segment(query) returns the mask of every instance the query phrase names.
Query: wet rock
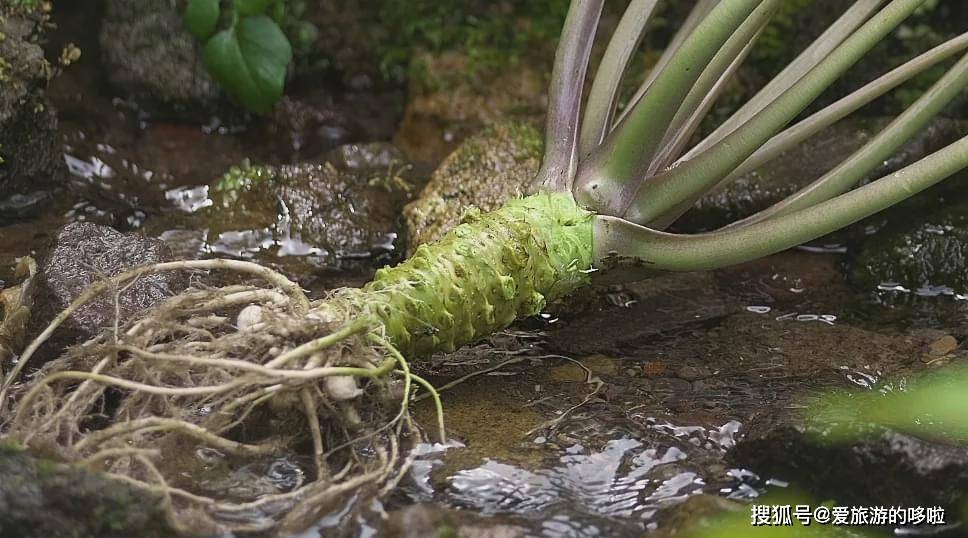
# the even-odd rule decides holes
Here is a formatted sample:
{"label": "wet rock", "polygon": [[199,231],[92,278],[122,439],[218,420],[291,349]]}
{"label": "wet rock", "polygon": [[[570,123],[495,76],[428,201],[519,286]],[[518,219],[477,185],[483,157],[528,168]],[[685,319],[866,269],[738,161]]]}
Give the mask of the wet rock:
{"label": "wet rock", "polygon": [[[759,169],[707,194],[677,223],[676,228],[689,231],[713,229],[753,214],[770,206],[806,186],[840,163],[875,136],[889,123],[889,119],[852,118],[842,121],[810,138]],[[882,165],[870,174],[867,179],[875,179],[899,169],[935,151],[968,133],[968,123],[942,118],[933,121]]]}
{"label": "wet rock", "polygon": [[[648,340],[669,331],[685,330],[715,321],[742,309],[738,301],[716,290],[715,278],[712,273],[688,273],[665,275],[622,286],[609,293],[617,298],[603,305],[583,311],[567,322],[557,324],[549,328],[551,347],[570,355],[584,355],[603,354],[613,356],[623,356],[639,342]],[[657,362],[652,368],[665,371],[665,367]],[[696,304],[703,304],[702,308],[696,308]],[[636,320],[632,324],[625,320]]]}
{"label": "wet rock", "polygon": [[309,79],[301,84],[291,86],[272,112],[265,139],[275,147],[275,154],[288,156],[288,162],[314,161],[324,157],[326,152],[353,142],[379,140],[389,140],[393,135],[402,116],[404,101],[403,91],[399,90],[334,91],[322,85],[315,79]]}
{"label": "wet rock", "polygon": [[43,37],[43,30],[48,14],[39,7],[33,10],[0,5],[0,221],[21,216],[37,207],[48,198],[48,188],[57,184],[63,171],[55,135],[57,119],[45,96],[45,88],[51,77],[52,71],[39,44]]}
{"label": "wet rock", "polygon": [[745,437],[729,455],[730,462],[752,470],[764,477],[773,477],[792,482],[825,498],[836,495],[837,503],[858,505],[945,506],[952,508],[961,500],[968,482],[968,449],[962,446],[932,442],[892,430],[883,430],[858,442],[839,444],[825,442],[819,433],[795,424],[778,424],[769,421],[752,425]]}
{"label": "wet rock", "polygon": [[88,536],[119,538],[130,536],[163,537],[176,535],[168,525],[162,510],[163,500],[102,475],[35,457],[11,445],[0,442],[0,515],[0,538],[50,538]]}
{"label": "wet rock", "polygon": [[[37,315],[32,318],[33,333],[37,334],[52,319],[75,300],[89,285],[132,268],[171,260],[170,252],[162,241],[135,234],[123,234],[107,227],[85,222],[75,222],[65,226],[59,231],[49,252],[43,257],[37,284]],[[182,277],[175,273],[156,273],[141,277],[118,295],[117,312],[113,293],[109,292],[100,295],[81,307],[61,325],[44,347],[54,353],[64,346],[92,337],[119,319],[123,323],[139,312],[174,294],[183,287]]]}
{"label": "wet rock", "polygon": [[234,168],[208,190],[208,198],[196,205],[195,215],[173,219],[153,225],[168,228],[165,236],[172,237],[175,233],[170,229],[201,230],[204,252],[256,259],[277,265],[284,258],[306,261],[312,267],[334,267],[348,265],[387,263],[399,257],[402,250],[399,246],[399,212],[409,196],[410,184],[405,176],[406,166],[401,154],[389,144],[375,143],[338,148],[325,163],[275,166],[242,166]]}
{"label": "wet rock", "polygon": [[452,227],[459,223],[460,217],[468,207],[474,206],[486,211],[497,209],[508,199],[522,195],[540,165],[542,143],[539,132],[528,124],[517,122],[506,122],[489,127],[467,140],[443,162],[435,172],[417,200],[407,205],[404,212],[412,247],[435,240]]}
{"label": "wet rock", "polygon": [[879,290],[879,295],[887,301],[905,300],[913,295],[924,296],[952,295],[968,291],[968,203],[954,206],[942,207],[913,219],[897,220],[864,241],[856,255],[851,259],[849,272],[852,284],[862,289],[873,291]]}
{"label": "wet rock", "polygon": [[546,103],[546,73],[550,66],[537,66],[524,63],[512,66],[490,78],[484,83],[467,76],[469,58],[459,53],[447,53],[436,56],[425,55],[415,60],[425,75],[411,80],[409,98],[402,122],[393,140],[415,163],[435,166],[467,137],[487,125],[506,120],[529,122],[536,125],[541,121]]}
{"label": "wet rock", "polygon": [[100,30],[100,39],[105,73],[114,87],[143,104],[156,106],[164,110],[180,111],[206,109],[218,101],[221,91],[204,68],[198,43],[185,27],[177,3],[166,0],[105,0],[105,11]]}
{"label": "wet rock", "polygon": [[584,382],[588,376],[605,375],[615,375],[618,371],[621,363],[619,359],[602,355],[593,355],[579,361],[581,365],[569,362],[549,369],[549,378],[554,381],[567,382]]}

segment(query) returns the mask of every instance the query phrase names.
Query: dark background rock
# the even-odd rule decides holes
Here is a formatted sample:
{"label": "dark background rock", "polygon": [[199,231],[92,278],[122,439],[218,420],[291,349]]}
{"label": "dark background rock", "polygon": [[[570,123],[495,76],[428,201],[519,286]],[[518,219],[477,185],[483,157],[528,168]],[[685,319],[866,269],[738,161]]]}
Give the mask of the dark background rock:
{"label": "dark background rock", "polygon": [[949,508],[952,514],[958,514],[958,504],[968,489],[968,447],[931,442],[891,430],[883,430],[858,442],[839,444],[825,442],[818,432],[768,419],[760,424],[752,424],[745,436],[727,456],[732,463],[744,468],[753,469],[763,478],[771,477],[791,482],[825,499],[834,498],[839,505],[849,504],[857,506],[941,506]]}
{"label": "dark background rock", "polygon": [[[23,212],[35,209],[47,198],[47,189],[58,184],[64,169],[56,139],[57,118],[45,96],[45,89],[53,70],[44,57],[43,51],[38,43],[42,40],[47,17],[43,11],[24,11],[0,5],[0,220],[20,216]],[[22,196],[11,200],[12,195]]]}
{"label": "dark background rock", "polygon": [[[137,266],[171,261],[170,251],[162,241],[135,234],[123,234],[105,226],[82,222],[65,225],[58,233],[50,250],[42,259],[37,281],[36,307],[31,322],[33,334],[37,334],[91,284]],[[103,329],[113,325],[116,318],[114,294],[108,291],[92,300],[76,312],[62,324],[43,348],[48,358],[65,346],[93,337]],[[117,314],[122,324],[139,312],[183,289],[183,276],[170,272],[144,275],[120,294],[118,302],[120,310]]]}
{"label": "dark background rock", "polygon": [[0,443],[0,521],[0,538],[78,538],[82,537],[125,538],[133,536],[157,538],[175,535],[168,525],[161,507],[162,500],[97,474],[36,457],[6,443]]}
{"label": "dark background rock", "polygon": [[136,99],[144,106],[157,106],[175,111],[186,110],[209,109],[215,105],[221,96],[221,90],[209,76],[202,62],[200,46],[184,26],[178,5],[170,0],[105,0],[103,17],[100,30],[100,42],[104,69],[112,85],[123,94]]}
{"label": "dark background rock", "polygon": [[923,212],[918,218],[896,219],[873,234],[866,236],[854,255],[850,257],[848,265],[851,282],[855,287],[877,295],[880,300],[888,304],[912,304],[940,301],[939,296],[950,297],[968,292],[968,204],[941,206],[940,210]]}

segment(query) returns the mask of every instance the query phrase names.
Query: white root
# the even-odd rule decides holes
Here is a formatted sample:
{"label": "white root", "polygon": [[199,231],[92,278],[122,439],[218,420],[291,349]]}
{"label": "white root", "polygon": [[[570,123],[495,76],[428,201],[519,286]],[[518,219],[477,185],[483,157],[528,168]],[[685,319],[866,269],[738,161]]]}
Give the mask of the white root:
{"label": "white root", "polygon": [[[29,346],[16,370],[0,387],[0,432],[22,444],[55,449],[64,460],[79,463],[149,493],[161,495],[170,520],[182,529],[208,529],[217,532],[265,531],[294,524],[330,500],[335,500],[365,484],[377,485],[375,491],[388,491],[412,461],[398,456],[403,442],[419,442],[423,437],[408,415],[411,375],[402,356],[380,336],[379,326],[368,317],[352,316],[353,308],[321,302],[313,308],[296,285],[268,269],[241,262],[210,260],[205,263],[183,262],[138,269],[91,286]],[[189,290],[153,308],[138,320],[118,320],[109,331],[73,349],[69,354],[48,364],[22,385],[14,383],[33,352],[80,306],[102,293],[118,293],[127,282],[152,270],[215,269],[239,270],[265,279],[282,290],[241,285]],[[288,492],[251,499],[222,499],[208,491],[195,491],[185,480],[202,461],[192,454],[203,446],[245,462],[266,462],[278,457],[312,456],[315,478]],[[265,429],[267,416],[282,420],[288,427]],[[311,440],[311,454],[297,454],[292,447],[304,446]],[[241,516],[254,509],[263,514],[253,521]],[[358,377],[373,380],[361,388]],[[379,462],[363,454],[378,454]],[[400,380],[407,389],[400,395]]]}

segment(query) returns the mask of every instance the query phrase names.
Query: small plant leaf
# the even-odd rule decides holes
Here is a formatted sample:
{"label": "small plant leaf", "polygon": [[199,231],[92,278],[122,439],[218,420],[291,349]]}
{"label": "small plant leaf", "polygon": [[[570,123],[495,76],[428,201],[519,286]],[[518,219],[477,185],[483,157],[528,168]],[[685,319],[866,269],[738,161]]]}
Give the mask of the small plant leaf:
{"label": "small plant leaf", "polygon": [[235,0],[235,5],[237,10],[241,16],[250,16],[263,14],[266,10],[271,2],[271,0]]}
{"label": "small plant leaf", "polygon": [[199,40],[204,40],[213,34],[217,26],[220,14],[219,0],[189,0],[188,4],[184,13],[184,20],[187,27],[192,34]]}
{"label": "small plant leaf", "polygon": [[258,113],[267,113],[283,93],[287,66],[293,57],[290,43],[277,24],[265,15],[242,18],[236,26],[219,32],[206,43],[203,57],[209,71],[228,93],[237,99],[247,108]]}

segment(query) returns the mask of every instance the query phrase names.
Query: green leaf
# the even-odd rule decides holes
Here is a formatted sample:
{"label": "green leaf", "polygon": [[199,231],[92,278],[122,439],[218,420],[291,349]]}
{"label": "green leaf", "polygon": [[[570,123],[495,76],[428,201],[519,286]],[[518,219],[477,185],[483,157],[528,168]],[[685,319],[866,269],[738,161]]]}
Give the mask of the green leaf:
{"label": "green leaf", "polygon": [[292,50],[289,42],[277,24],[265,15],[245,17],[234,27],[217,33],[206,45],[203,56],[204,61],[209,71],[228,93],[240,101],[246,108],[259,113],[267,113],[283,93],[287,66],[292,58]]}
{"label": "green leaf", "polygon": [[184,20],[187,27],[192,34],[199,40],[205,40],[214,32],[217,26],[220,14],[219,0],[189,0],[188,4],[184,13]]}
{"label": "green leaf", "polygon": [[250,16],[263,14],[266,10],[271,2],[271,0],[235,0],[235,6],[240,15],[245,16]]}

